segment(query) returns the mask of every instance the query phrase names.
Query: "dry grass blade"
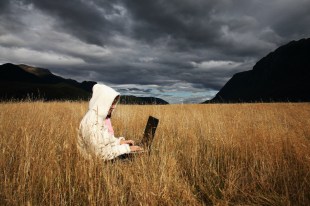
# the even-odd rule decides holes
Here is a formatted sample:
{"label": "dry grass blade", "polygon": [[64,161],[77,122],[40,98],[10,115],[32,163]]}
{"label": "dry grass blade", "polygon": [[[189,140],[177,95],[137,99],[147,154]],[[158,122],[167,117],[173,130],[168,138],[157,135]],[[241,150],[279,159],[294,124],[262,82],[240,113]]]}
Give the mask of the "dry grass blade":
{"label": "dry grass blade", "polygon": [[249,104],[209,105],[119,106],[114,113],[113,123],[116,136],[123,136],[137,140],[141,137],[147,119],[150,114],[160,119],[151,156],[144,155],[129,161],[103,162],[97,159],[90,161],[84,160],[78,153],[76,147],[77,129],[80,121],[87,109],[87,102],[26,102],[14,103],[0,103],[0,205],[310,205],[310,104]]}

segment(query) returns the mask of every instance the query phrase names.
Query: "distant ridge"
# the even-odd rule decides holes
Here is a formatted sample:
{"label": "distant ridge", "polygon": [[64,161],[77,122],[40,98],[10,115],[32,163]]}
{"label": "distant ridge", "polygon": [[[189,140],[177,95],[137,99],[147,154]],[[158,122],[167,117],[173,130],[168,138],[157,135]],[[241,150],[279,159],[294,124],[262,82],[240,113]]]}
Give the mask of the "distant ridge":
{"label": "distant ridge", "polygon": [[310,39],[302,39],[298,41],[293,41],[285,45],[280,47],[266,56],[256,63],[252,70],[243,72],[237,73],[232,77],[216,95],[213,99],[203,103],[224,102],[222,103],[247,102],[310,102]]}
{"label": "distant ridge", "polygon": [[[30,100],[34,100],[38,99],[47,101],[58,100],[89,100],[92,93],[92,87],[97,82],[89,81],[84,81],[80,83],[75,80],[62,78],[62,77],[52,74],[48,69],[34,67],[22,64],[18,65],[7,63],[0,66],[0,101],[32,99]],[[167,104],[169,103],[159,98],[149,97],[121,96],[121,104]]]}
{"label": "distant ridge", "polygon": [[29,73],[31,73],[37,76],[42,77],[50,75],[53,75],[48,69],[33,67],[23,64],[19,64],[21,65],[17,65],[24,70]]}
{"label": "distant ridge", "polygon": [[92,86],[97,82],[87,82],[85,81],[81,83],[71,79],[65,79],[56,75],[52,74],[49,70],[40,68],[33,67],[25,65],[16,65],[9,63],[7,63],[0,66],[0,100],[9,100],[16,99],[14,100],[29,99],[40,99],[48,101],[53,100],[86,100],[89,98]]}
{"label": "distant ridge", "polygon": [[159,98],[151,97],[139,97],[128,95],[126,96],[121,96],[120,103],[123,104],[132,104],[147,105],[151,104],[160,105],[164,105],[169,104],[169,103]]}

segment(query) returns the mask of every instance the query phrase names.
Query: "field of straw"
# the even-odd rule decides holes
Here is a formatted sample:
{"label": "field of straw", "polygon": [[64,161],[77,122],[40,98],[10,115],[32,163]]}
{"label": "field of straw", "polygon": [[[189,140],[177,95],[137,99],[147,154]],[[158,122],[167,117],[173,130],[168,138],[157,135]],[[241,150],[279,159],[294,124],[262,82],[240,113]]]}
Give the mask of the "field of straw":
{"label": "field of straw", "polygon": [[0,205],[310,205],[310,104],[306,103],[241,104],[142,106],[120,105],[116,108],[112,121],[117,136],[124,136],[128,139],[140,140],[148,117],[152,115],[160,119],[151,155],[142,155],[130,160],[103,162],[98,159],[91,161],[84,160],[75,147],[79,123],[89,107],[87,102],[37,102],[16,102],[0,103]]}

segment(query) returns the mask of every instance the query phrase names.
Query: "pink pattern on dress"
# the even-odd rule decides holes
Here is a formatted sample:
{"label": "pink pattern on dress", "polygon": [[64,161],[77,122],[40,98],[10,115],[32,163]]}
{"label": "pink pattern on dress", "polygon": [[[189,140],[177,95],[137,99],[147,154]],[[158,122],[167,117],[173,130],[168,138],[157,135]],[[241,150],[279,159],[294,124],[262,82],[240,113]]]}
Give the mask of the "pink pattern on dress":
{"label": "pink pattern on dress", "polygon": [[112,125],[111,120],[112,119],[108,118],[106,119],[105,120],[105,124],[108,128],[108,132],[113,135],[114,135],[114,131]]}

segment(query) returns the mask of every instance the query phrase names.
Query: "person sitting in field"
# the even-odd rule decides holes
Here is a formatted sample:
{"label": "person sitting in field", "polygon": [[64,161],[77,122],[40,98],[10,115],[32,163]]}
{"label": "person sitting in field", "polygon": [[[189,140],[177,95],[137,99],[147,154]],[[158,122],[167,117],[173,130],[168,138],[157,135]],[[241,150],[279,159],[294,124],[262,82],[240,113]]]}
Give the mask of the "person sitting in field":
{"label": "person sitting in field", "polygon": [[140,151],[144,150],[139,146],[135,146],[133,140],[127,140],[123,137],[116,138],[114,135],[114,131],[111,122],[111,117],[116,106],[120,98],[120,94],[113,89],[105,85],[101,84],[95,84],[92,89],[93,93],[89,103],[89,109],[81,121],[79,128],[78,140],[77,144],[79,152],[86,158],[89,159],[94,155],[99,157],[104,160],[110,160],[122,155],[127,153]]}

